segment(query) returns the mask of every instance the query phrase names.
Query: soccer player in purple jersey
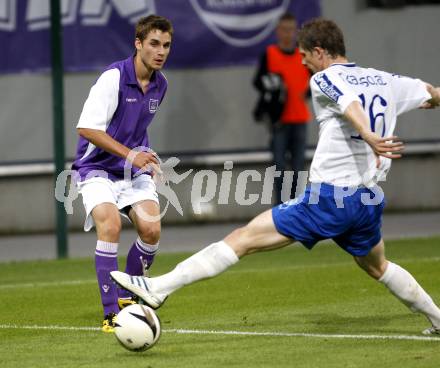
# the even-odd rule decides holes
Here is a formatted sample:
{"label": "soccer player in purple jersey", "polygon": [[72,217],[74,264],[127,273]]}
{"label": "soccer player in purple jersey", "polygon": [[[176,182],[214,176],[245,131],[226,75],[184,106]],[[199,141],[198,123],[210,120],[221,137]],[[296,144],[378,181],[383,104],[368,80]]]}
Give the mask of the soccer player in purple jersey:
{"label": "soccer player in purple jersey", "polygon": [[391,165],[391,159],[399,158],[403,145],[393,134],[398,114],[418,108],[432,108],[440,106],[440,90],[418,79],[398,76],[371,68],[363,68],[347,61],[342,32],[334,22],[324,19],[316,19],[305,24],[299,33],[298,40],[304,63],[315,73],[310,82],[316,118],[320,125],[320,134],[310,171],[310,183],[303,196],[275,207],[259,215],[247,225],[234,231],[219,242],[215,242],[177,265],[171,272],[157,277],[130,276],[117,270],[110,274],[117,283],[133,292],[152,307],[158,308],[171,293],[184,286],[205,278],[216,276],[237,262],[241,257],[260,251],[274,250],[298,241],[311,250],[319,240],[331,238],[343,249],[352,256],[355,262],[370,276],[385,286],[388,290],[413,311],[421,313],[430,321],[431,326],[423,331],[424,335],[440,334],[440,310],[430,297],[409,272],[400,266],[386,259],[381,231],[382,212],[384,205],[383,193],[377,185],[378,180],[383,180]]}
{"label": "soccer player in purple jersey", "polygon": [[[125,271],[132,275],[143,275],[151,265],[158,248],[161,229],[158,197],[152,175],[159,170],[157,154],[150,150],[147,129],[164,97],[167,89],[167,80],[160,71],[169,55],[173,32],[173,27],[169,20],[160,16],[150,15],[139,20],[136,26],[134,44],[136,53],[126,59],[112,64],[102,73],[91,89],[82,111],[77,127],[80,136],[75,160],[72,168],[79,173],[78,188],[81,194],[86,213],[84,230],[89,231],[95,224],[97,235],[97,241],[95,255],[95,267],[104,311],[103,332],[114,332],[114,319],[119,310],[131,302],[131,293],[119,290],[109,279],[110,272],[118,269],[117,256],[121,224],[120,214],[129,218],[137,230],[138,237],[129,251]],[[135,147],[144,147],[135,155],[130,154]]]}

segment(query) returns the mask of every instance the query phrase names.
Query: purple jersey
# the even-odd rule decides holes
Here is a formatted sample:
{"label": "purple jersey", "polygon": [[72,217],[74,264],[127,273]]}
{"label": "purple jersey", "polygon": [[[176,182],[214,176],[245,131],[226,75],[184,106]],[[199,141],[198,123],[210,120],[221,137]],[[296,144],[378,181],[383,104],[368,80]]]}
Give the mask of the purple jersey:
{"label": "purple jersey", "polygon": [[[131,149],[140,146],[149,147],[147,129],[164,97],[167,87],[167,80],[160,71],[155,71],[152,75],[145,95],[137,81],[134,66],[134,57],[132,56],[124,60],[116,62],[110,65],[98,79],[92,88],[84,106],[77,128],[85,128],[101,130],[105,132],[117,141]],[[125,159],[107,152],[95,146],[90,142],[82,137],[80,137],[77,148],[76,158],[71,168],[78,171],[82,181],[90,173],[95,170],[105,171],[111,180],[119,180],[124,178],[124,171]],[[133,166],[132,171],[132,176],[138,169]]]}

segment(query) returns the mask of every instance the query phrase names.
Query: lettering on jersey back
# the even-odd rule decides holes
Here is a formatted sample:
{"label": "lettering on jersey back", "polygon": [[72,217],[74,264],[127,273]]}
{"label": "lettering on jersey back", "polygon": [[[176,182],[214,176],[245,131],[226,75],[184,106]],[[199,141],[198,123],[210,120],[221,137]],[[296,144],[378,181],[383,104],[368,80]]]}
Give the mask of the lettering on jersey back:
{"label": "lettering on jersey back", "polygon": [[348,83],[352,85],[359,85],[364,87],[375,86],[383,86],[387,85],[387,82],[383,80],[382,76],[380,75],[371,75],[360,77],[358,77],[354,75],[349,74],[339,73],[342,79],[343,79]]}
{"label": "lettering on jersey back", "polygon": [[330,80],[326,75],[327,74],[322,73],[315,76],[314,79],[315,82],[324,94],[328,96],[329,98],[335,102],[338,102],[339,96],[340,98],[343,94]]}

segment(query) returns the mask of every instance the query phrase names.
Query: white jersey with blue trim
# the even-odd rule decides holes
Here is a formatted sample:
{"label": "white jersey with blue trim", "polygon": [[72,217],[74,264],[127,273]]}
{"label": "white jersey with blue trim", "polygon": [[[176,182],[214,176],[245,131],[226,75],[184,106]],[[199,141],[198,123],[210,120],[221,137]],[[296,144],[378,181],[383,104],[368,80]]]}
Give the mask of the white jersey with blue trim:
{"label": "white jersey with blue trim", "polygon": [[383,137],[393,136],[397,116],[410,110],[418,108],[431,97],[426,88],[426,84],[420,80],[396,75],[370,68],[362,68],[353,63],[344,64],[333,64],[328,68],[315,74],[310,81],[314,110],[319,126],[319,139],[310,170],[310,182],[315,183],[327,183],[336,186],[356,186],[363,185],[371,188],[379,181],[384,180],[391,165],[391,160],[381,157],[379,169],[377,166],[376,156],[369,145],[362,139],[352,125],[343,115],[348,105],[354,101],[361,103],[370,121],[372,131]]}

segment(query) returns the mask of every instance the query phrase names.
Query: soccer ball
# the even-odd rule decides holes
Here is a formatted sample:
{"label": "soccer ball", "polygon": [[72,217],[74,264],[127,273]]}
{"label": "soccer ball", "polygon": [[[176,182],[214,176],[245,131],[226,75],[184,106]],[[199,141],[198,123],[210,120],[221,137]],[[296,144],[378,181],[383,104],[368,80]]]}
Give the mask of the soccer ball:
{"label": "soccer ball", "polygon": [[125,308],[117,314],[115,325],[115,335],[120,344],[130,351],[144,351],[151,348],[159,339],[161,332],[161,328],[160,321],[154,310],[147,306],[138,304],[134,304]]}

